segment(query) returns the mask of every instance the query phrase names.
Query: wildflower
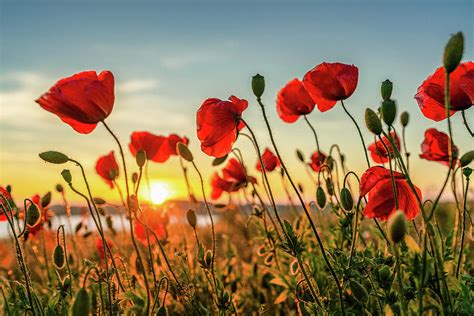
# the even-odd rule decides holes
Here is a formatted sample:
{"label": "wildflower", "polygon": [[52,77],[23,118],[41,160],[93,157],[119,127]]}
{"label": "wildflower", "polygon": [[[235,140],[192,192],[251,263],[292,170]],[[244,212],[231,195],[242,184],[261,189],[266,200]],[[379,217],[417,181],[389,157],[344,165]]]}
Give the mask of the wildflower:
{"label": "wildflower", "polygon": [[[433,128],[431,128],[425,131],[425,138],[421,146],[421,151],[420,158],[432,161],[437,161],[449,166],[449,145],[450,139],[448,135]],[[458,149],[455,145],[452,149],[453,153],[453,164],[457,159]]]}
{"label": "wildflower", "polygon": [[[97,237],[95,244],[96,250],[99,257],[99,258],[103,259],[105,258],[104,247],[104,246],[101,236]],[[113,244],[112,241],[106,238],[106,242],[109,248],[111,249],[113,248]]]}
{"label": "wildflower", "polygon": [[[169,217],[167,213],[163,213],[159,211],[154,210],[150,208],[145,208],[140,216],[140,221],[148,225],[150,229],[152,229],[159,239],[160,240],[165,240],[168,235],[166,228],[169,222]],[[139,221],[135,221],[135,234],[137,238],[146,243],[147,237],[147,230],[146,226],[141,224]],[[149,236],[152,240],[154,239],[150,233]]]}
{"label": "wildflower", "polygon": [[212,199],[218,199],[224,191],[229,193],[235,192],[246,186],[250,182],[255,183],[257,182],[255,178],[247,175],[245,170],[243,166],[236,159],[232,158],[228,162],[222,171],[222,177],[217,173],[214,174],[211,180],[211,184],[212,190],[211,195]]}
{"label": "wildflower", "polygon": [[98,159],[96,163],[96,171],[104,180],[110,187],[110,188],[114,188],[114,180],[118,177],[119,173],[119,168],[114,155],[113,150],[107,155],[103,156]]}
{"label": "wildflower", "polygon": [[303,84],[299,79],[295,78],[286,84],[278,93],[276,102],[277,106],[277,112],[281,119],[286,122],[289,123],[295,122],[301,115],[305,115],[311,113],[315,107],[315,103],[305,88]]}
{"label": "wildflower", "polygon": [[[280,166],[280,162],[277,156],[271,151],[270,151],[267,147],[261,157],[265,170],[265,171],[270,172],[274,170],[278,167]],[[258,160],[256,166],[257,171],[262,171],[260,160]]]}
{"label": "wildflower", "polygon": [[130,152],[135,156],[138,151],[141,150],[145,151],[147,159],[156,162],[165,162],[169,157],[167,138],[163,136],[158,136],[148,132],[144,131],[136,131],[131,134],[131,140],[129,146]]}
{"label": "wildflower", "polygon": [[[394,149],[389,140],[384,136],[381,137],[382,140],[378,140],[373,143],[369,145],[368,149],[374,162],[379,163],[384,163],[389,161],[389,157],[394,158]],[[391,136],[399,151],[400,149],[400,141],[397,135],[392,131]],[[384,146],[385,145],[388,149],[388,153]]]}
{"label": "wildflower", "polygon": [[310,158],[311,160],[308,164],[315,172],[319,172],[320,168],[324,165],[327,159],[327,155],[320,151],[317,151],[313,153]]}

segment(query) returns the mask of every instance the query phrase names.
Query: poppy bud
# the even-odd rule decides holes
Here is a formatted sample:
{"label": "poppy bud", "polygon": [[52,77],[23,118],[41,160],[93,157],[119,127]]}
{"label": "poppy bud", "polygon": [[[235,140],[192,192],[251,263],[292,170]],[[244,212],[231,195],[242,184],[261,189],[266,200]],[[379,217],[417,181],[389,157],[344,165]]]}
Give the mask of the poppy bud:
{"label": "poppy bud", "polygon": [[263,95],[265,88],[265,82],[264,77],[259,74],[256,74],[256,75],[252,77],[252,83],[251,81],[252,89],[254,94],[259,100],[262,95]]}
{"label": "poppy bud", "polygon": [[381,89],[381,94],[384,101],[386,101],[390,100],[393,88],[393,84],[390,80],[386,79],[386,80],[382,82]]}
{"label": "poppy bud", "polygon": [[194,211],[190,209],[189,211],[188,209],[186,216],[187,214],[187,220],[189,225],[194,229],[196,227],[197,221],[196,215]]}
{"label": "poppy bud", "polygon": [[193,156],[191,152],[188,147],[184,143],[180,142],[177,144],[177,148],[180,156],[187,161],[192,162],[193,162]]}
{"label": "poppy bud", "polygon": [[94,196],[93,201],[96,205],[103,205],[107,202],[105,200],[99,197],[95,197]]}
{"label": "poppy bud", "polygon": [[29,227],[33,227],[37,225],[40,222],[41,216],[40,212],[37,206],[35,206],[37,205],[32,203],[28,208],[27,210],[26,217],[26,222]]}
{"label": "poppy bud", "polygon": [[369,130],[370,131],[376,135],[380,135],[382,132],[382,126],[379,118],[376,113],[372,110],[371,109],[367,108],[365,112],[365,119],[366,125]]}
{"label": "poppy bud", "polygon": [[468,167],[467,167],[463,169],[463,173],[466,178],[469,178],[472,173],[472,169]]}
{"label": "poppy bud", "polygon": [[326,164],[329,168],[330,169],[332,170],[334,167],[334,158],[333,160],[332,156],[328,156],[326,160]]}
{"label": "poppy bud", "polygon": [[353,295],[356,300],[362,304],[364,304],[368,302],[369,296],[364,286],[358,282],[354,280],[351,280],[350,283],[350,287]]}
{"label": "poppy bud", "polygon": [[400,242],[404,238],[406,231],[406,219],[405,215],[402,210],[397,210],[396,212],[391,215],[388,221],[388,230],[390,238],[394,243],[396,243]]}
{"label": "poppy bud", "polygon": [[43,152],[39,154],[39,157],[45,161],[50,163],[57,164],[62,164],[68,162],[69,160],[68,156],[65,155],[65,154],[55,151],[46,151],[48,152]]}
{"label": "poppy bud", "polygon": [[305,161],[303,153],[298,149],[297,148],[296,153],[297,157],[300,161],[304,163]]}
{"label": "poppy bud", "polygon": [[408,125],[409,121],[409,113],[405,111],[406,112],[402,112],[400,116],[400,121],[402,125],[402,126],[406,127]]}
{"label": "poppy bud", "polygon": [[91,308],[91,304],[89,296],[86,289],[85,288],[81,288],[77,293],[73,304],[72,311],[72,315],[74,316],[85,315],[89,315]]}
{"label": "poppy bud", "polygon": [[139,167],[142,168],[145,164],[147,158],[146,156],[146,152],[144,150],[140,149],[136,154],[136,162]]}
{"label": "poppy bud", "polygon": [[134,172],[133,174],[132,172],[132,182],[135,183],[138,181],[138,173]]}
{"label": "poppy bud", "polygon": [[391,126],[395,119],[396,115],[396,105],[394,101],[390,100],[387,100],[382,102],[381,113],[382,113],[382,117],[385,123],[389,126]]}
{"label": "poppy bud", "polygon": [[460,163],[462,167],[464,167],[470,164],[474,158],[474,151],[470,151],[466,153],[460,158]]}
{"label": "poppy bud", "polygon": [[211,250],[207,250],[205,256],[205,263],[207,267],[211,267],[212,259],[212,252]]}
{"label": "poppy bud", "polygon": [[384,265],[378,271],[378,273],[380,281],[385,282],[389,281],[391,276],[390,268],[388,266]]}
{"label": "poppy bud", "polygon": [[56,188],[56,191],[60,193],[63,192],[63,186],[61,184],[57,184],[55,188]]}
{"label": "poppy bud", "polygon": [[317,203],[320,209],[322,209],[325,207],[326,203],[326,196],[324,190],[323,191],[322,187],[318,186],[316,193],[316,195]]}
{"label": "poppy bud", "polygon": [[353,200],[351,192],[345,187],[341,189],[340,195],[342,207],[347,211],[348,211],[352,210],[353,206]]}
{"label": "poppy bud", "polygon": [[325,180],[326,184],[326,189],[329,195],[332,196],[334,195],[334,186],[333,182],[331,178],[328,178]]}
{"label": "poppy bud", "polygon": [[215,158],[212,163],[212,166],[217,166],[223,163],[227,159],[227,155],[224,156],[219,158]]}
{"label": "poppy bud", "polygon": [[64,169],[61,173],[62,176],[65,181],[69,184],[73,183],[72,182],[72,176],[69,170],[68,169]]}
{"label": "poppy bud", "polygon": [[62,246],[61,245],[57,245],[54,250],[53,257],[53,262],[57,269],[61,269],[64,267],[65,263],[65,259],[64,250]]}
{"label": "poppy bud", "polygon": [[443,59],[444,68],[448,74],[452,72],[456,69],[460,62],[462,58],[464,47],[464,38],[462,32],[458,32],[452,36],[448,42],[445,47]]}
{"label": "poppy bud", "polygon": [[159,316],[167,316],[168,314],[167,307],[165,306],[161,306],[157,311],[156,315]]}

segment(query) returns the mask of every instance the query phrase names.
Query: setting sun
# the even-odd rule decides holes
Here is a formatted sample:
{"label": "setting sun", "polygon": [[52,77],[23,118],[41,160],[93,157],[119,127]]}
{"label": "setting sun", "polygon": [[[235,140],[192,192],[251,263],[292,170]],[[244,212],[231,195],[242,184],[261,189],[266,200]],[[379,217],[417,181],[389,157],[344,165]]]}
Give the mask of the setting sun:
{"label": "setting sun", "polygon": [[150,194],[151,202],[155,204],[161,204],[170,198],[171,192],[168,185],[162,182],[152,182],[150,185]]}

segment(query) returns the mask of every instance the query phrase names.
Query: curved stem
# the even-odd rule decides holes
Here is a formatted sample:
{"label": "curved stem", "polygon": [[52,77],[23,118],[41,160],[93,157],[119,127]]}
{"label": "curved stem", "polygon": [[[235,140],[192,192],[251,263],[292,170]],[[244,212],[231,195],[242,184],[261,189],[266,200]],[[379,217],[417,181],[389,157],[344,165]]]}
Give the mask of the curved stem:
{"label": "curved stem", "polygon": [[466,225],[466,219],[467,199],[469,185],[469,181],[470,181],[469,177],[466,177],[466,186],[464,194],[463,210],[462,219],[462,224],[461,241],[460,250],[457,263],[456,272],[456,278],[458,278],[461,265],[464,246],[465,233]]}
{"label": "curved stem", "polygon": [[365,156],[368,167],[369,169],[370,167],[370,163],[367,152],[367,148],[359,126],[358,125],[358,124],[354,118],[348,111],[345,106],[343,100],[339,100],[341,101],[341,104],[345,112],[351,119],[356,127],[360,137],[362,143]]}
{"label": "curved stem", "polygon": [[399,248],[398,244],[394,243],[393,246],[396,258],[396,263],[397,277],[399,285],[399,290],[402,308],[401,307],[402,315],[403,316],[408,316],[407,304],[406,303],[403,286],[403,279],[401,267],[401,261],[399,252]]}
{"label": "curved stem", "polygon": [[312,132],[314,136],[318,153],[319,155],[320,151],[320,148],[317,134],[315,129],[308,119],[306,115],[303,115],[304,119],[312,131]]}
{"label": "curved stem", "polygon": [[472,137],[474,137],[474,133],[470,127],[467,121],[465,114],[465,110],[462,111],[462,116],[463,122],[466,128],[471,136]]}
{"label": "curved stem", "polygon": [[343,300],[343,294],[341,285],[337,276],[327,256],[326,251],[323,244],[315,225],[311,217],[308,209],[298,189],[290,175],[282,158],[277,146],[267,117],[265,108],[259,97],[257,100],[259,104],[262,111],[263,116],[270,138],[273,147],[277,155],[283,169],[301,204],[315,236],[322,254],[323,258],[333,277],[337,287],[338,288],[340,305],[342,314],[345,315],[345,310]]}

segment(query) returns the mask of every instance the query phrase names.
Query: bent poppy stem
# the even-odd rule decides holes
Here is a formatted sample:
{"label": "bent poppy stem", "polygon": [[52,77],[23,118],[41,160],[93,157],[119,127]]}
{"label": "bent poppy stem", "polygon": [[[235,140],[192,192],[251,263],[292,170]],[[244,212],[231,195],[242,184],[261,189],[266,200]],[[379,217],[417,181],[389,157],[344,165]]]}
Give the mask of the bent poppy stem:
{"label": "bent poppy stem", "polygon": [[257,98],[257,102],[258,102],[262,111],[263,116],[270,138],[273,147],[277,156],[280,161],[281,165],[284,170],[286,175],[298,198],[317,240],[320,249],[324,260],[332,275],[338,289],[340,305],[342,314],[345,315],[345,310],[343,300],[343,296],[342,287],[336,274],[327,256],[326,251],[323,244],[315,225],[311,217],[307,207],[298,189],[290,175],[282,158],[275,141],[266,113],[265,107],[262,102],[260,98]]}
{"label": "bent poppy stem", "polygon": [[345,106],[343,100],[340,100],[342,107],[345,112],[350,118],[353,122],[356,127],[362,143],[364,152],[366,159],[366,163],[367,161],[368,168],[370,168],[370,162],[368,156],[366,147],[364,139],[361,132],[360,128],[358,124],[354,118],[348,111]]}
{"label": "bent poppy stem", "polygon": [[406,162],[407,172],[409,172],[409,160],[410,154],[407,149],[406,142],[406,135],[405,137],[406,132],[406,128],[404,125],[402,128],[402,134],[403,146],[406,158]]}
{"label": "bent poppy stem", "polygon": [[466,178],[466,186],[464,194],[463,210],[462,219],[462,224],[461,241],[460,250],[457,263],[456,272],[456,278],[460,277],[459,276],[459,273],[462,261],[462,257],[464,248],[465,232],[466,226],[466,222],[467,202],[467,198],[469,186],[470,178],[468,175]]}
{"label": "bent poppy stem", "polygon": [[359,198],[356,206],[355,217],[354,225],[351,244],[350,253],[347,269],[349,269],[351,267],[353,255],[355,250],[357,241],[358,233],[358,227],[359,213],[359,209],[362,198],[360,196]]}
{"label": "bent poppy stem", "polygon": [[471,129],[467,121],[465,113],[465,110],[462,111],[462,116],[463,122],[467,130],[471,136],[472,137],[474,137],[474,133]]}
{"label": "bent poppy stem", "polygon": [[208,203],[205,191],[203,178],[201,173],[194,161],[192,161],[192,164],[199,177],[200,181],[203,198],[211,223],[212,241],[212,252],[211,269],[211,273],[212,275],[215,288],[217,291],[217,283],[215,273],[215,266],[216,244],[216,238],[214,222],[211,210],[210,209],[209,203]]}
{"label": "bent poppy stem", "polygon": [[[10,210],[10,205],[7,199],[0,193],[0,197],[4,200],[5,204],[9,209],[9,212],[7,212],[7,209],[1,202],[0,205],[2,212],[6,217],[13,234],[15,240],[16,252],[17,258],[20,266],[20,270],[21,270],[25,279],[26,286],[28,298],[29,303],[31,307],[31,310],[34,316],[37,315],[35,306],[33,301],[32,294],[31,283],[25,260],[21,246],[15,231],[13,219],[13,213],[11,209]],[[27,211],[25,208],[25,215]]]}
{"label": "bent poppy stem", "polygon": [[312,132],[314,136],[318,153],[319,155],[320,151],[320,148],[317,134],[315,129],[308,119],[306,114],[305,116],[304,114],[304,119],[312,131]]}
{"label": "bent poppy stem", "polygon": [[[105,122],[106,121],[101,121],[104,126],[114,139],[118,145],[123,167],[125,182],[127,197],[127,205],[129,221],[131,239],[136,253],[137,253],[137,258],[141,266],[144,267],[142,257],[139,250],[134,234],[133,219],[130,202],[130,190],[129,186],[127,170],[126,165],[125,158],[122,146],[118,138]],[[150,291],[147,278],[145,268],[142,272],[147,292],[146,314],[147,315],[149,314],[150,304]]]}
{"label": "bent poppy stem", "polygon": [[188,194],[188,196],[191,206],[194,202],[193,198],[193,194],[191,188],[190,182],[188,177],[187,168],[184,166],[183,159],[180,155],[179,158],[180,166],[183,172],[183,175],[185,182]]}

